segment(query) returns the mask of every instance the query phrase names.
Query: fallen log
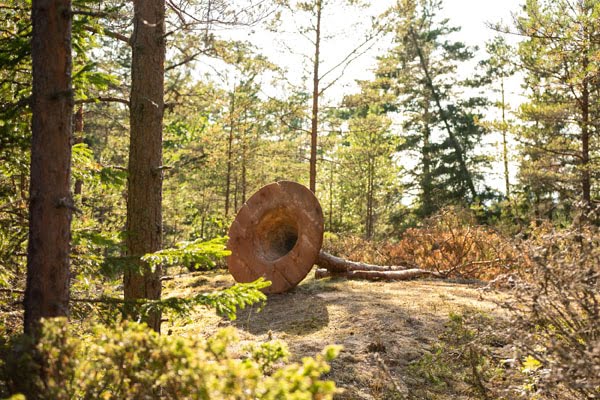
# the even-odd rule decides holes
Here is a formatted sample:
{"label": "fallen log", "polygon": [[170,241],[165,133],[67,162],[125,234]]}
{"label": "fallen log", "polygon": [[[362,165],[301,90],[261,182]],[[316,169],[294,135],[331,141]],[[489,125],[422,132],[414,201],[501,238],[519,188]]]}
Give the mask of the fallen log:
{"label": "fallen log", "polygon": [[408,267],[400,266],[382,266],[346,260],[332,255],[323,251],[320,251],[317,260],[315,264],[321,267],[332,272],[364,271],[373,271],[386,272],[410,269]]}
{"label": "fallen log", "polygon": [[315,279],[321,279],[329,277],[340,277],[348,279],[373,280],[371,281],[384,280],[388,281],[397,280],[409,280],[424,277],[429,277],[444,278],[444,276],[436,272],[419,269],[391,270],[385,271],[361,270],[337,271],[332,271],[322,268],[320,268],[315,271]]}

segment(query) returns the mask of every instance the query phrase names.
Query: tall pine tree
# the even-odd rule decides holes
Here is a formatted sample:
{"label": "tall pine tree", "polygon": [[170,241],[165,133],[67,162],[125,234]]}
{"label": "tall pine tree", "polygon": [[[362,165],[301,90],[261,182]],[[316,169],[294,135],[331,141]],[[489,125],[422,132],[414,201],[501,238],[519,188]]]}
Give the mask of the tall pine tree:
{"label": "tall pine tree", "polygon": [[416,189],[418,214],[425,217],[446,204],[453,203],[469,204],[480,200],[483,190],[481,173],[487,162],[487,158],[480,155],[476,151],[486,130],[476,122],[480,116],[480,109],[487,103],[483,97],[465,97],[461,92],[474,84],[470,79],[461,80],[457,72],[460,65],[470,61],[474,57],[473,50],[460,42],[452,41],[449,36],[460,29],[449,26],[448,20],[438,18],[436,13],[441,7],[441,0],[403,0],[386,12],[394,37],[394,46],[387,54],[379,59],[375,80],[372,85],[393,99],[385,106],[386,111],[397,113],[404,129],[405,143],[399,148],[418,159],[418,163],[410,172],[418,185]]}

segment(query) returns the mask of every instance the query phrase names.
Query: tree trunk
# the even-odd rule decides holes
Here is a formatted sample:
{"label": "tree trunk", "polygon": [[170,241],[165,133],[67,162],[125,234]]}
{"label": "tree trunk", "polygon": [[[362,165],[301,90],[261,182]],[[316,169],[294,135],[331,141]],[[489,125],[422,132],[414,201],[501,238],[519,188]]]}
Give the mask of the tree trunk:
{"label": "tree trunk", "polygon": [[312,104],[311,127],[311,140],[310,163],[309,189],[314,193],[316,193],[316,177],[317,171],[316,167],[317,161],[317,144],[318,136],[319,86],[319,75],[321,28],[321,20],[322,4],[321,0],[317,0],[316,4],[317,10],[317,18],[315,32],[315,52],[313,70],[313,85]]}
{"label": "tree trunk", "polygon": [[374,187],[374,156],[369,155],[369,160],[367,164],[367,188],[366,192],[367,200],[366,212],[365,225],[365,235],[367,240],[371,239],[373,235],[373,217]]}
{"label": "tree trunk", "polygon": [[27,281],[24,300],[24,328],[26,333],[37,335],[41,317],[69,316],[69,294],[70,272],[69,264],[70,241],[70,228],[73,206],[70,188],[71,142],[73,107],[73,93],[71,85],[71,0],[32,0],[32,65],[33,71],[32,116],[32,129],[29,237],[27,263]]}
{"label": "tree trunk", "polygon": [[230,123],[228,140],[227,157],[227,169],[226,182],[225,205],[225,218],[229,215],[230,202],[231,188],[231,182],[233,150],[234,128],[234,121],[235,99],[235,86],[231,96],[230,111]]}
{"label": "tree trunk", "polygon": [[421,210],[422,216],[429,216],[434,212],[435,208],[433,202],[433,185],[431,171],[431,164],[430,141],[431,136],[430,125],[430,118],[428,102],[426,102],[427,106],[424,115],[424,132],[422,152],[422,165],[423,171],[421,181],[422,200]]}
{"label": "tree trunk", "polygon": [[502,118],[502,127],[503,149],[504,177],[505,179],[505,191],[507,199],[510,199],[510,184],[509,169],[508,150],[507,135],[506,110],[505,93],[504,78],[502,78],[501,83],[501,96]]}
{"label": "tree trunk", "polygon": [[247,125],[247,108],[244,113],[243,128],[241,140],[241,203],[244,204],[246,203],[247,187]]}
{"label": "tree trunk", "polygon": [[333,191],[334,169],[334,164],[333,160],[330,164],[330,172],[329,193],[329,216],[328,221],[329,229],[327,229],[331,232],[333,232],[333,205],[334,201],[333,196]]}
{"label": "tree trunk", "polygon": [[[138,259],[145,254],[161,249],[162,229],[161,200],[162,192],[162,124],[164,108],[165,10],[165,0],[150,1],[134,0],[134,29],[131,41],[132,45],[132,77],[130,107],[130,127],[131,131],[128,172],[127,233],[126,241],[128,254],[132,259],[132,268],[124,272],[124,295],[126,300],[141,299],[159,299],[161,294],[160,267],[153,271]],[[160,313],[154,312],[142,319],[155,331],[160,331]],[[140,319],[137,310],[129,310],[125,313],[133,319]]]}
{"label": "tree trunk", "polygon": [[[581,174],[582,196],[587,213],[592,209],[591,190],[590,157],[590,94],[588,78],[584,78],[581,101],[581,115],[582,119],[581,124]],[[585,55],[583,61],[583,67],[586,74],[589,66],[589,60]]]}
{"label": "tree trunk", "polygon": [[[83,139],[84,122],[83,105],[80,105],[77,111],[74,116],[74,144],[78,144],[83,143],[84,137]],[[81,179],[76,179],[74,186],[74,195],[81,195],[82,191],[82,185],[83,183]]]}
{"label": "tree trunk", "polygon": [[239,208],[238,196],[239,186],[238,177],[237,173],[233,176],[235,176],[234,183],[234,189],[233,193],[234,197],[234,205],[235,211],[236,213]]}

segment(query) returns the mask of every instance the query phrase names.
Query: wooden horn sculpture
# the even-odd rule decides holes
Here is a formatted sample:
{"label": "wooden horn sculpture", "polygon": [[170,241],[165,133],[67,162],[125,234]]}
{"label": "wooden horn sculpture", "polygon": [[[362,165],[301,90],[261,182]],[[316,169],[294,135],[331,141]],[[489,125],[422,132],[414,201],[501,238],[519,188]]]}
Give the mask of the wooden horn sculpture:
{"label": "wooden horn sculpture", "polygon": [[264,186],[247,201],[239,211],[229,230],[228,248],[232,253],[228,258],[228,269],[236,281],[242,283],[252,282],[261,277],[272,282],[271,286],[265,289],[265,293],[281,293],[293,288],[304,279],[315,263],[325,269],[317,269],[317,277],[342,275],[349,278],[370,279],[408,279],[424,275],[436,275],[429,271],[399,267],[377,266],[344,260],[321,251],[324,228],[323,212],[317,199],[311,191],[302,185],[291,181],[281,181]]}
{"label": "wooden horn sculpture", "polygon": [[262,276],[273,284],[264,291],[270,293],[278,293],[286,291],[294,287],[303,280],[316,262],[323,241],[324,222],[322,209],[317,199],[311,191],[298,183],[287,181],[282,181],[264,186],[257,192],[242,206],[230,228],[228,247],[232,253],[228,260],[228,269],[237,282],[251,282]]}

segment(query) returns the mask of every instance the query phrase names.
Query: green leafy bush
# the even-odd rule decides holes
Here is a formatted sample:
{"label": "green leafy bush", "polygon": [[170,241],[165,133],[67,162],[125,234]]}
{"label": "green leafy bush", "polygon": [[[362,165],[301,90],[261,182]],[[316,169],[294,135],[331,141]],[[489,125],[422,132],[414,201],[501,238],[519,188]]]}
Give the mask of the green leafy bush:
{"label": "green leafy bush", "polygon": [[[126,323],[113,328],[98,325],[89,334],[77,336],[72,333],[65,320],[45,320],[41,337],[35,352],[25,351],[31,345],[21,338],[5,346],[1,368],[0,396],[9,396],[18,392],[25,393],[29,398],[62,399],[266,399],[331,399],[336,390],[334,382],[322,380],[321,376],[329,371],[328,361],[336,357],[339,348],[329,347],[314,358],[304,358],[301,363],[294,363],[272,368],[273,364],[284,360],[287,352],[280,343],[262,344],[252,350],[240,352],[233,329],[223,330],[207,340],[159,335],[140,324]],[[272,369],[270,376],[264,373]]]}

